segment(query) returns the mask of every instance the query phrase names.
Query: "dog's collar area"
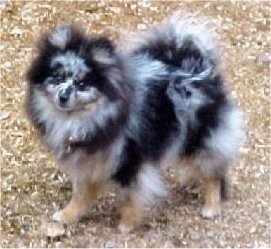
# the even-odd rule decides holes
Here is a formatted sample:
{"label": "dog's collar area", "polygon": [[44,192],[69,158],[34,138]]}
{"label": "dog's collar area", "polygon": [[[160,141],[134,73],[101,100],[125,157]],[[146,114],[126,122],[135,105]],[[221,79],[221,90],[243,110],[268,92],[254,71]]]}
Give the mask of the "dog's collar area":
{"label": "dog's collar area", "polygon": [[64,150],[66,155],[69,154],[71,154],[73,150],[72,148],[73,146],[71,145],[75,143],[75,142],[74,138],[71,136],[70,136],[67,141],[65,145],[65,149]]}

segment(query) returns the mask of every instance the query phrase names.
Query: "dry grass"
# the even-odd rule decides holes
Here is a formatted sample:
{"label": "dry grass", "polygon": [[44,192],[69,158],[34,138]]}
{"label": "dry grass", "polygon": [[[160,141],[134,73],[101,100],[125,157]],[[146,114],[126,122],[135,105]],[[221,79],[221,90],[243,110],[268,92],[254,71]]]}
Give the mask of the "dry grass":
{"label": "dry grass", "polygon": [[[270,246],[270,160],[270,92],[269,79],[270,62],[265,54],[270,54],[270,8],[268,2],[183,2],[153,2],[149,3],[137,2],[69,2],[59,1],[49,2],[15,1],[0,5],[1,13],[1,42],[0,46],[1,58],[1,163],[1,247],[188,247],[247,247]],[[63,22],[77,22],[93,33],[107,32],[117,39],[120,28],[135,29],[143,29],[161,20],[175,9],[197,11],[221,21],[219,32],[223,38],[222,47],[225,53],[223,57],[225,72],[234,99],[244,111],[248,132],[248,141],[242,149],[242,155],[234,164],[229,174],[231,189],[231,199],[226,204],[222,217],[209,221],[201,219],[197,213],[201,200],[201,195],[197,189],[180,190],[174,178],[168,177],[171,194],[162,204],[152,211],[150,215],[136,231],[129,235],[119,235],[116,229],[118,219],[114,192],[108,192],[101,197],[88,218],[79,223],[67,227],[64,235],[49,239],[41,231],[42,224],[48,222],[53,212],[68,201],[70,194],[70,187],[66,178],[56,170],[49,154],[38,142],[34,132],[29,126],[23,112],[23,103],[25,95],[25,87],[24,72],[33,53],[32,44],[39,33]]]}

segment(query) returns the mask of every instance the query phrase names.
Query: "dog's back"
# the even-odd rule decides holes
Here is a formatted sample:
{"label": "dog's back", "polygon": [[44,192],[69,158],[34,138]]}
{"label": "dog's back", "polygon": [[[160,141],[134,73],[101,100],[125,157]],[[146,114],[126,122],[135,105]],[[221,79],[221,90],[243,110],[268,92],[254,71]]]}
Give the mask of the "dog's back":
{"label": "dog's back", "polygon": [[[191,169],[194,176],[203,180],[206,190],[206,196],[205,205],[202,210],[202,217],[211,218],[220,213],[220,200],[226,196],[225,179],[227,168],[238,151],[239,144],[243,137],[242,120],[240,113],[232,103],[224,86],[225,82],[219,70],[219,57],[212,33],[208,26],[208,21],[187,13],[177,13],[160,25],[139,38],[134,48],[125,55],[127,61],[126,68],[131,79],[131,83],[135,93],[135,101],[132,108],[128,125],[129,137],[124,152],[125,156],[121,157],[119,169],[114,178],[125,186],[133,185],[133,182],[140,182],[133,195],[142,202],[139,206],[143,205],[153,196],[161,194],[162,184],[153,180],[158,174],[158,165],[165,159],[178,158],[180,164],[182,159],[188,159],[193,165]],[[130,166],[133,170],[129,171]]]}

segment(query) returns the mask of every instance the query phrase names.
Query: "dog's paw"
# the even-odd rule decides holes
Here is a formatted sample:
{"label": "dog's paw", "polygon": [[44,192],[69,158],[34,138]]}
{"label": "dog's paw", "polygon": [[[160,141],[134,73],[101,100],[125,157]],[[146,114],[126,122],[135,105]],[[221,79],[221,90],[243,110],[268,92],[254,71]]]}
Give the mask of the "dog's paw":
{"label": "dog's paw", "polygon": [[215,208],[204,206],[201,211],[201,216],[206,219],[213,219],[221,214],[221,208],[219,207],[220,208]]}
{"label": "dog's paw", "polygon": [[53,220],[60,222],[62,220],[63,216],[63,215],[62,211],[58,211],[54,213],[53,216]]}
{"label": "dog's paw", "polygon": [[53,220],[54,220],[61,223],[66,224],[72,223],[77,221],[79,218],[78,216],[68,212],[65,211],[67,210],[61,210],[53,214]]}
{"label": "dog's paw", "polygon": [[121,232],[119,233],[126,234],[130,233],[133,229],[133,227],[129,225],[122,223],[120,223],[118,227],[118,230]]}

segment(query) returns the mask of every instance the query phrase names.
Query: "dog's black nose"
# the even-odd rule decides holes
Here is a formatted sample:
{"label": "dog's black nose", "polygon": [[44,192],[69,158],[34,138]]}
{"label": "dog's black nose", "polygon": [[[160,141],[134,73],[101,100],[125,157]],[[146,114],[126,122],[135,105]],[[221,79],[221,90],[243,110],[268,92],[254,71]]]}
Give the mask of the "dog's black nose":
{"label": "dog's black nose", "polygon": [[59,101],[61,105],[67,104],[65,103],[69,100],[70,92],[68,89],[62,89],[61,91],[60,89],[59,96]]}

